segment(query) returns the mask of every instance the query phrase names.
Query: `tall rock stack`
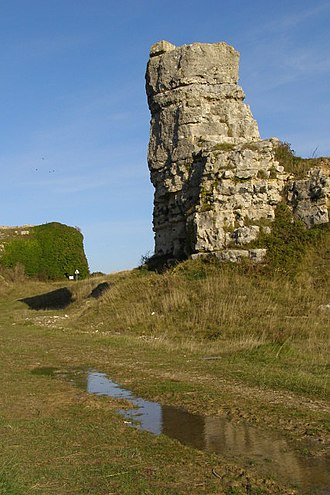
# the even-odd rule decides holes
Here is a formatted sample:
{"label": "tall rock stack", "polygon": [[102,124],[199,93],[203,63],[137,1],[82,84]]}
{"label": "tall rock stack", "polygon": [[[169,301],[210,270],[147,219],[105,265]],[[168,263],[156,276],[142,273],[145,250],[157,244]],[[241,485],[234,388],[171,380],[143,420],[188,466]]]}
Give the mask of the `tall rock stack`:
{"label": "tall rock stack", "polygon": [[161,41],[152,46],[146,74],[146,88],[151,116],[151,124],[148,161],[152,182],[155,188],[153,221],[155,236],[155,256],[180,259],[205,253],[214,253],[221,259],[235,260],[245,257],[261,259],[266,250],[245,248],[256,239],[262,230],[269,230],[275,214],[275,207],[281,199],[285,181],[289,177],[275,159],[275,151],[279,140],[261,140],[256,122],[253,118],[249,106],[244,103],[245,94],[238,84],[239,54],[234,48],[223,42],[212,44],[196,43],[178,47],[166,41]]}

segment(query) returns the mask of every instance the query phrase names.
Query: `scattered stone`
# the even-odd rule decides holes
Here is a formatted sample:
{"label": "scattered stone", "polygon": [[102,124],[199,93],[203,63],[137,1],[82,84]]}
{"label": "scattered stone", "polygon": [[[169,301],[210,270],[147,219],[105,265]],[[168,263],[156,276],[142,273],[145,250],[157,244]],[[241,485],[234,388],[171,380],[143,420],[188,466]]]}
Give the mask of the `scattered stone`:
{"label": "scattered stone", "polygon": [[320,310],[324,312],[329,312],[330,314],[330,304],[322,304],[324,305],[320,305],[319,308]]}

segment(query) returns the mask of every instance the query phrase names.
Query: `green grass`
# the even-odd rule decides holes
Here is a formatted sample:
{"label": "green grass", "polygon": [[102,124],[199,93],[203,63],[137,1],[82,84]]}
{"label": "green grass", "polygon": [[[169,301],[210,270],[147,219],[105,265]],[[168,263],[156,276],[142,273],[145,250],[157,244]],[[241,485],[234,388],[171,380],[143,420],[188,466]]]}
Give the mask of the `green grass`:
{"label": "green grass", "polygon": [[213,151],[223,151],[227,152],[228,151],[233,151],[235,148],[235,144],[224,142],[223,143],[219,143],[217,144],[213,147]]}
{"label": "green grass", "polygon": [[[39,327],[14,325],[9,327],[1,320],[1,347],[7,351],[1,363],[0,383],[2,392],[0,400],[1,441],[0,464],[6,466],[0,477],[4,494],[27,495],[38,493],[52,495],[61,494],[160,494],[221,493],[232,483],[242,487],[240,479],[240,468],[211,454],[196,451],[164,436],[158,437],[129,428],[116,413],[118,403],[109,398],[88,395],[82,390],[76,389],[64,381],[32,373],[35,367],[47,366],[65,369],[83,365],[101,368],[120,377],[132,378],[135,368],[135,378],[146,384],[149,376],[149,394],[178,399],[195,388],[192,384],[156,377],[143,366],[138,370],[136,360],[139,356],[147,367],[148,360],[157,356],[147,352],[144,345],[136,340],[130,341],[121,338],[114,347],[112,339],[104,338],[97,339],[86,334],[68,334]],[[226,479],[222,488],[212,474],[214,466]],[[173,370],[181,368],[182,354],[173,360]],[[163,349],[162,357],[171,361],[171,353]],[[262,482],[255,476],[253,483],[256,489]],[[210,396],[205,389],[204,396]],[[267,490],[263,493],[277,493]]]}
{"label": "green grass", "polygon": [[303,158],[296,156],[294,150],[292,150],[290,144],[285,142],[281,142],[275,149],[275,158],[279,163],[280,165],[284,167],[285,171],[289,173],[294,175],[296,179],[301,179],[305,177],[307,173],[311,168],[319,165],[322,159],[316,158]]}
{"label": "green grass", "polygon": [[[224,415],[238,422],[242,421],[281,431],[309,455],[322,455],[329,428],[329,417],[327,413],[329,354],[329,314],[319,307],[329,303],[329,234],[325,230],[315,243],[308,242],[298,261],[285,270],[271,270],[271,266],[228,265],[189,260],[160,275],[143,269],[84,280],[70,285],[74,303],[64,310],[31,310],[18,299],[50,292],[65,285],[60,282],[43,282],[26,279],[19,270],[1,272],[0,299],[0,440],[3,447],[0,452],[0,494],[84,495],[161,494],[246,494],[248,475],[252,494],[288,493],[276,483],[264,483],[257,467],[245,468],[240,461],[194,450],[164,436],[157,437],[127,427],[116,413],[119,404],[110,398],[93,396],[52,375],[53,370],[97,369],[144,398],[178,406],[199,414]],[[98,299],[87,298],[92,289],[106,279],[111,288]],[[221,481],[212,475],[213,468],[224,477]],[[304,442],[308,437],[315,440],[307,449]]]}
{"label": "green grass", "polygon": [[15,472],[15,468],[11,468],[9,465],[0,468],[0,495],[24,495],[24,491],[21,485],[17,482],[15,478],[12,477],[14,472]]}
{"label": "green grass", "polygon": [[[302,262],[303,258],[309,251],[313,252],[321,246],[327,251],[329,251],[330,241],[330,229],[328,224],[318,225],[311,229],[307,229],[303,222],[295,218],[288,206],[284,203],[279,203],[275,210],[275,220],[272,226],[271,234],[261,234],[256,242],[256,246],[267,248],[267,261],[270,270],[284,273],[291,276],[295,276],[298,269],[302,270],[306,270],[306,265]],[[325,253],[325,259],[328,254]]]}

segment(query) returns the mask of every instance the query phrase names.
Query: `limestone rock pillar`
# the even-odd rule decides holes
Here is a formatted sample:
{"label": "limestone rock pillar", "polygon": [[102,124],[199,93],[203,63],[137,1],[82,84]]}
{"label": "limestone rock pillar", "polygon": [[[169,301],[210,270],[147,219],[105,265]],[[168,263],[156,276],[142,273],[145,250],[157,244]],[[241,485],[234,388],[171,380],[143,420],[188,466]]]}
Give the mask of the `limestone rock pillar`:
{"label": "limestone rock pillar", "polygon": [[151,124],[148,162],[155,191],[154,210],[155,254],[179,257],[185,254],[187,247],[187,205],[192,206],[197,199],[192,197],[198,193],[198,184],[193,185],[197,178],[192,178],[192,183],[188,184],[195,155],[206,145],[224,143],[231,145],[260,139],[258,129],[248,106],[243,103],[244,94],[238,83],[239,53],[226,43],[207,44],[199,43],[178,47],[166,41],[161,41],[151,47],[146,76],[146,87],[151,117]]}
{"label": "limestone rock pillar", "polygon": [[194,257],[210,253],[224,260],[236,261],[247,257],[258,262],[264,257],[266,249],[252,249],[261,233],[270,233],[276,207],[280,201],[286,200],[293,211],[306,223],[307,227],[328,221],[327,207],[329,203],[328,172],[314,170],[303,182],[295,180],[276,159],[276,151],[281,144],[276,138],[261,141],[257,124],[252,115],[248,105],[244,103],[245,94],[238,84],[239,70],[239,54],[234,48],[223,42],[213,44],[197,43],[177,47],[165,40],[152,45],[146,73],[146,88],[151,117],[151,122],[148,161],[152,182],[155,188],[153,222],[155,237],[155,257],[182,259],[189,256]]}

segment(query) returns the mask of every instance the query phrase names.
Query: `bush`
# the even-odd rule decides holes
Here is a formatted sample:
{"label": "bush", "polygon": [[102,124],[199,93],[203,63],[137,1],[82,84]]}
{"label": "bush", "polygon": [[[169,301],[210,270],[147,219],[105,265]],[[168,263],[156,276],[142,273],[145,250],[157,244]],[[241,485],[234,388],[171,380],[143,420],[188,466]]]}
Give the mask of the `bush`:
{"label": "bush", "polygon": [[314,158],[306,159],[296,156],[294,151],[289,143],[284,142],[279,144],[276,148],[275,153],[275,158],[279,163],[280,165],[284,167],[285,171],[295,176],[295,178],[303,178],[306,174],[313,166],[317,165],[318,159]]}
{"label": "bush", "polygon": [[32,227],[30,227],[30,236],[22,238],[19,237],[8,240],[5,245],[5,251],[0,261],[3,266],[9,268],[13,268],[18,264],[24,265],[26,275],[46,279],[57,279],[64,278],[66,273],[73,274],[76,268],[80,273],[80,278],[85,278],[89,273],[87,261],[83,247],[83,235],[75,228],[71,227],[55,222]]}
{"label": "bush", "polygon": [[267,247],[267,256],[269,267],[273,270],[294,274],[299,264],[306,253],[308,246],[315,245],[320,241],[324,234],[329,229],[328,225],[316,226],[311,229],[307,229],[303,222],[294,217],[291,211],[287,205],[283,203],[279,203],[276,208],[275,213],[275,220],[273,224],[271,234],[267,235],[261,235],[258,243],[263,247]]}

